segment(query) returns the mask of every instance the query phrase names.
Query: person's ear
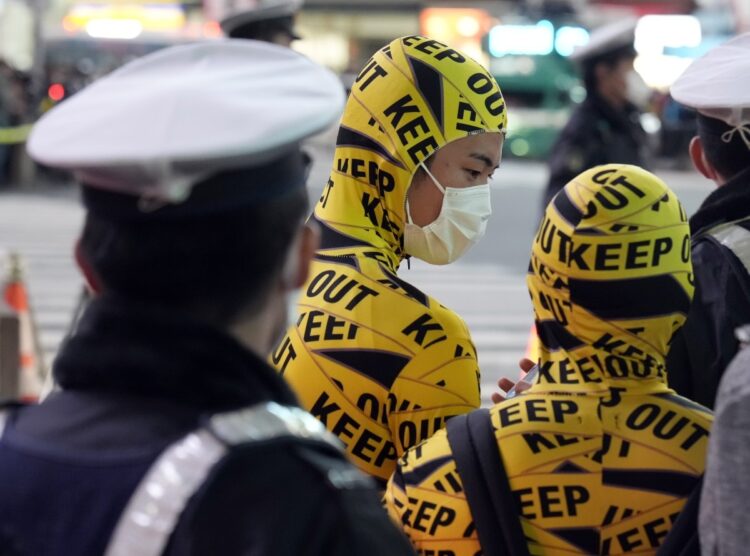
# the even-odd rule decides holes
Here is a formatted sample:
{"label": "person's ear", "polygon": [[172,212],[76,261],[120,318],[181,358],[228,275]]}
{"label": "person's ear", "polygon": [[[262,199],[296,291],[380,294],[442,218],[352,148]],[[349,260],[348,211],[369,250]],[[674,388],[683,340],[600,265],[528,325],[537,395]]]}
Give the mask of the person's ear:
{"label": "person's ear", "polygon": [[94,295],[98,295],[102,293],[103,289],[101,281],[87,259],[82,249],[80,239],[76,243],[74,250],[74,259],[84,278],[85,284],[88,290]]}
{"label": "person's ear", "polygon": [[705,153],[700,136],[694,136],[689,145],[689,154],[693,164],[697,171],[707,178],[716,182],[720,181],[720,177],[718,173],[707,159]]}
{"label": "person's ear", "polygon": [[288,291],[300,288],[306,283],[308,275],[310,263],[320,243],[320,234],[317,225],[312,222],[308,222],[300,227],[287,255],[287,259],[282,272],[282,286]]}

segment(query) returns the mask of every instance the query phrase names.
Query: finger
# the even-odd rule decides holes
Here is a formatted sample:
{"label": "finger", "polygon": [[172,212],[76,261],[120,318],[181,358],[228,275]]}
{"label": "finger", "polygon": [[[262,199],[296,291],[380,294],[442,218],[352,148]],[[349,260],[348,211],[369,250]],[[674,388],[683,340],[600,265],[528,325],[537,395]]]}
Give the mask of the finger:
{"label": "finger", "polygon": [[504,396],[498,393],[492,393],[491,396],[491,400],[493,404],[497,404],[505,400]]}
{"label": "finger", "polygon": [[512,388],[515,384],[516,383],[507,378],[504,377],[498,380],[498,387],[505,392],[506,392]]}
{"label": "finger", "polygon": [[535,365],[535,362],[528,358],[523,357],[525,358],[520,359],[519,362],[519,367],[520,367],[522,371],[527,372]]}

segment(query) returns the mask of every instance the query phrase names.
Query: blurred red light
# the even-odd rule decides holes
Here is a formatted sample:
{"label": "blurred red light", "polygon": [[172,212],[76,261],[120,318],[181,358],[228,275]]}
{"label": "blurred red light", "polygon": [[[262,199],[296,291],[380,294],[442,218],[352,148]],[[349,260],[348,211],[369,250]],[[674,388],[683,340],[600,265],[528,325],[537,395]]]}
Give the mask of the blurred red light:
{"label": "blurred red light", "polygon": [[65,90],[63,85],[59,83],[55,83],[50,86],[48,90],[48,95],[53,101],[57,102],[63,99],[65,95]]}

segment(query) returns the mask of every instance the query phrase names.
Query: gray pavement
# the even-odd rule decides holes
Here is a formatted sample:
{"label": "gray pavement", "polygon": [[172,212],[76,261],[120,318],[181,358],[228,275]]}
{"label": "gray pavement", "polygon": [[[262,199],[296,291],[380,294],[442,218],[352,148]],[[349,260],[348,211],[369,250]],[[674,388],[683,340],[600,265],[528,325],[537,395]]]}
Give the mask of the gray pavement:
{"label": "gray pavement", "polygon": [[[399,274],[463,316],[471,330],[478,350],[483,379],[483,397],[487,402],[497,380],[502,376],[517,377],[517,360],[523,355],[532,317],[524,277],[532,238],[541,210],[539,200],[546,177],[544,164],[505,160],[496,173],[492,185],[493,214],[485,239],[460,261],[445,267],[433,267],[415,260],[409,269],[403,264]],[[76,189],[70,186],[58,186],[22,192],[0,192],[0,250],[18,250],[25,259],[32,306],[38,325],[46,362],[50,363],[68,327],[81,287],[81,280],[73,262],[73,248],[82,220]],[[712,189],[711,183],[692,172],[657,172],[678,193],[690,215]],[[329,143],[318,140],[308,147],[314,158],[309,187],[311,202],[316,201],[327,178],[333,154]]]}

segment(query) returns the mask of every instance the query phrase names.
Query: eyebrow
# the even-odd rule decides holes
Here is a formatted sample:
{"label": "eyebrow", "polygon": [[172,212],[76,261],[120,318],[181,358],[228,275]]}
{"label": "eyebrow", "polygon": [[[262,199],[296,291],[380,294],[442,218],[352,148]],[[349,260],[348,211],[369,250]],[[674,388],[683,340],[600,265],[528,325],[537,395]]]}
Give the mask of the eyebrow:
{"label": "eyebrow", "polygon": [[487,168],[497,169],[500,165],[494,165],[492,160],[484,154],[478,153],[471,153],[469,156],[485,164]]}

